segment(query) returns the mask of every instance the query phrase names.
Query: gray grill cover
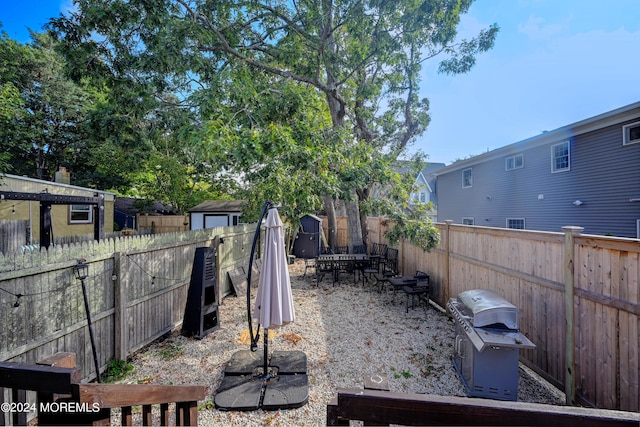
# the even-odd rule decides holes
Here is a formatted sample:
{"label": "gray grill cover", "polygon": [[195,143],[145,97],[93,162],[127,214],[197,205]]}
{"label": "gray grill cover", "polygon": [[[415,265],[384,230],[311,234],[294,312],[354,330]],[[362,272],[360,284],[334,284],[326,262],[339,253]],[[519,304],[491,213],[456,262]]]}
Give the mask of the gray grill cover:
{"label": "gray grill cover", "polygon": [[492,291],[477,289],[462,292],[457,296],[458,300],[471,312],[470,321],[474,327],[482,327],[494,324],[503,324],[507,329],[519,330],[519,309],[508,301]]}

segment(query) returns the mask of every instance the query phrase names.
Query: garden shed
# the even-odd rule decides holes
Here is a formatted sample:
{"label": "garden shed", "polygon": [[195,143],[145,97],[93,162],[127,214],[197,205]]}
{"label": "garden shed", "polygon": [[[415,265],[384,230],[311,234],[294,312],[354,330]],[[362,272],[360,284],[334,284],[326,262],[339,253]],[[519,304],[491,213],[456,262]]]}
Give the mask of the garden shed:
{"label": "garden shed", "polygon": [[191,230],[206,229],[223,226],[231,226],[238,225],[242,210],[245,201],[241,200],[208,200],[197,205],[189,210],[189,222]]}
{"label": "garden shed", "polygon": [[298,258],[308,259],[317,257],[320,253],[321,247],[322,219],[313,215],[305,215],[300,219],[301,226],[294,243],[294,255]]}

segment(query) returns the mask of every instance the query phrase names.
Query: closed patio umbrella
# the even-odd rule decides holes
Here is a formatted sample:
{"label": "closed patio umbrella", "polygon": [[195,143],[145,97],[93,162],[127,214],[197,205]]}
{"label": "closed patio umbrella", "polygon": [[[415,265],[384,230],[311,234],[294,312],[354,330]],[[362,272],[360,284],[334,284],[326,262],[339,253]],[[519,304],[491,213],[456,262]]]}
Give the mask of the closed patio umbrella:
{"label": "closed patio umbrella", "polygon": [[268,328],[278,328],[296,320],[287,261],[287,255],[284,240],[283,224],[275,207],[270,207],[265,223],[265,244],[261,270],[253,315],[264,329],[265,359],[265,375],[266,371]]}
{"label": "closed patio umbrella", "polygon": [[[268,353],[268,329],[278,328],[295,320],[295,315],[288,266],[288,258],[285,247],[283,225],[277,210],[269,200],[264,205],[259,219],[249,260],[250,267],[247,276],[247,282],[251,284],[251,275],[254,255],[260,233],[262,221],[266,214],[264,248],[255,304],[251,311],[251,285],[247,286],[247,316],[252,349],[236,351],[225,367],[225,375],[216,393],[214,401],[217,409],[254,410],[261,407],[266,410],[288,409],[303,406],[308,400],[307,356],[301,351],[274,351],[270,359]],[[259,334],[260,324],[263,328],[264,353],[262,358],[255,356]],[[258,319],[258,328],[254,334],[252,323],[252,318]],[[263,370],[261,374],[256,373],[261,363]]]}

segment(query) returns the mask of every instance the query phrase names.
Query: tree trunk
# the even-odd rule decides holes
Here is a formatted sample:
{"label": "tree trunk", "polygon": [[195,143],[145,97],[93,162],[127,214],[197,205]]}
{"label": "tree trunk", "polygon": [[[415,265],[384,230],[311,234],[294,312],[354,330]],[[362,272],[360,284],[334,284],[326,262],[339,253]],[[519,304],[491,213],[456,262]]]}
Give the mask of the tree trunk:
{"label": "tree trunk", "polygon": [[328,233],[327,238],[328,242],[327,243],[330,248],[338,245],[337,232],[337,223],[334,203],[333,199],[329,196],[323,196],[324,203],[324,207],[327,217],[327,225]]}
{"label": "tree trunk", "polygon": [[348,234],[349,240],[348,244],[352,247],[354,245],[362,244],[363,242],[361,223],[360,213],[358,201],[354,190],[354,200],[350,201],[345,201],[346,212],[347,214]]}
{"label": "tree trunk", "polygon": [[[362,240],[363,244],[368,245],[368,234],[367,219],[367,215],[360,211],[360,224],[362,236]],[[365,201],[368,197],[369,192],[367,188],[357,191],[358,197],[358,203],[361,201]]]}
{"label": "tree trunk", "polygon": [[[346,102],[338,96],[338,85],[332,67],[327,64],[326,72],[327,86],[330,90],[326,90],[325,93],[332,121],[332,125],[334,129],[339,130],[345,127]],[[359,205],[356,197],[354,202],[345,201],[347,214],[349,246],[362,243],[362,237],[360,223]],[[324,0],[323,5],[326,22],[322,32],[323,38],[326,37],[326,50],[331,54],[335,54],[337,50],[337,46],[334,39],[334,19],[333,21],[334,7],[333,0]],[[332,198],[325,196],[324,201],[326,211],[328,219],[329,235],[328,239],[331,247],[338,245],[337,232],[337,221]]]}

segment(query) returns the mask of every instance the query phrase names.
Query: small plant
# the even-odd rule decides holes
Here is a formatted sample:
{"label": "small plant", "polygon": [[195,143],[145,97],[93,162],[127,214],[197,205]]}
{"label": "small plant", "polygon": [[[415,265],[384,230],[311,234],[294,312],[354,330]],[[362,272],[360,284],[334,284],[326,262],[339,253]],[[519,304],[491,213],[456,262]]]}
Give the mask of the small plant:
{"label": "small plant", "polygon": [[134,372],[135,370],[134,366],[125,360],[118,361],[113,358],[109,363],[104,373],[104,381],[108,383],[112,383],[123,379]]}
{"label": "small plant", "polygon": [[165,345],[158,353],[159,357],[164,360],[170,360],[175,358],[179,356],[183,353],[183,344],[171,342]]}
{"label": "small plant", "polygon": [[392,372],[393,370],[394,372],[393,376],[395,380],[396,379],[403,378],[408,379],[413,377],[413,373],[412,375],[409,371],[395,372],[395,368],[391,368]]}
{"label": "small plant", "polygon": [[214,404],[212,400],[208,399],[207,400],[203,402],[203,404],[198,406],[198,411],[207,410],[214,408]]}

